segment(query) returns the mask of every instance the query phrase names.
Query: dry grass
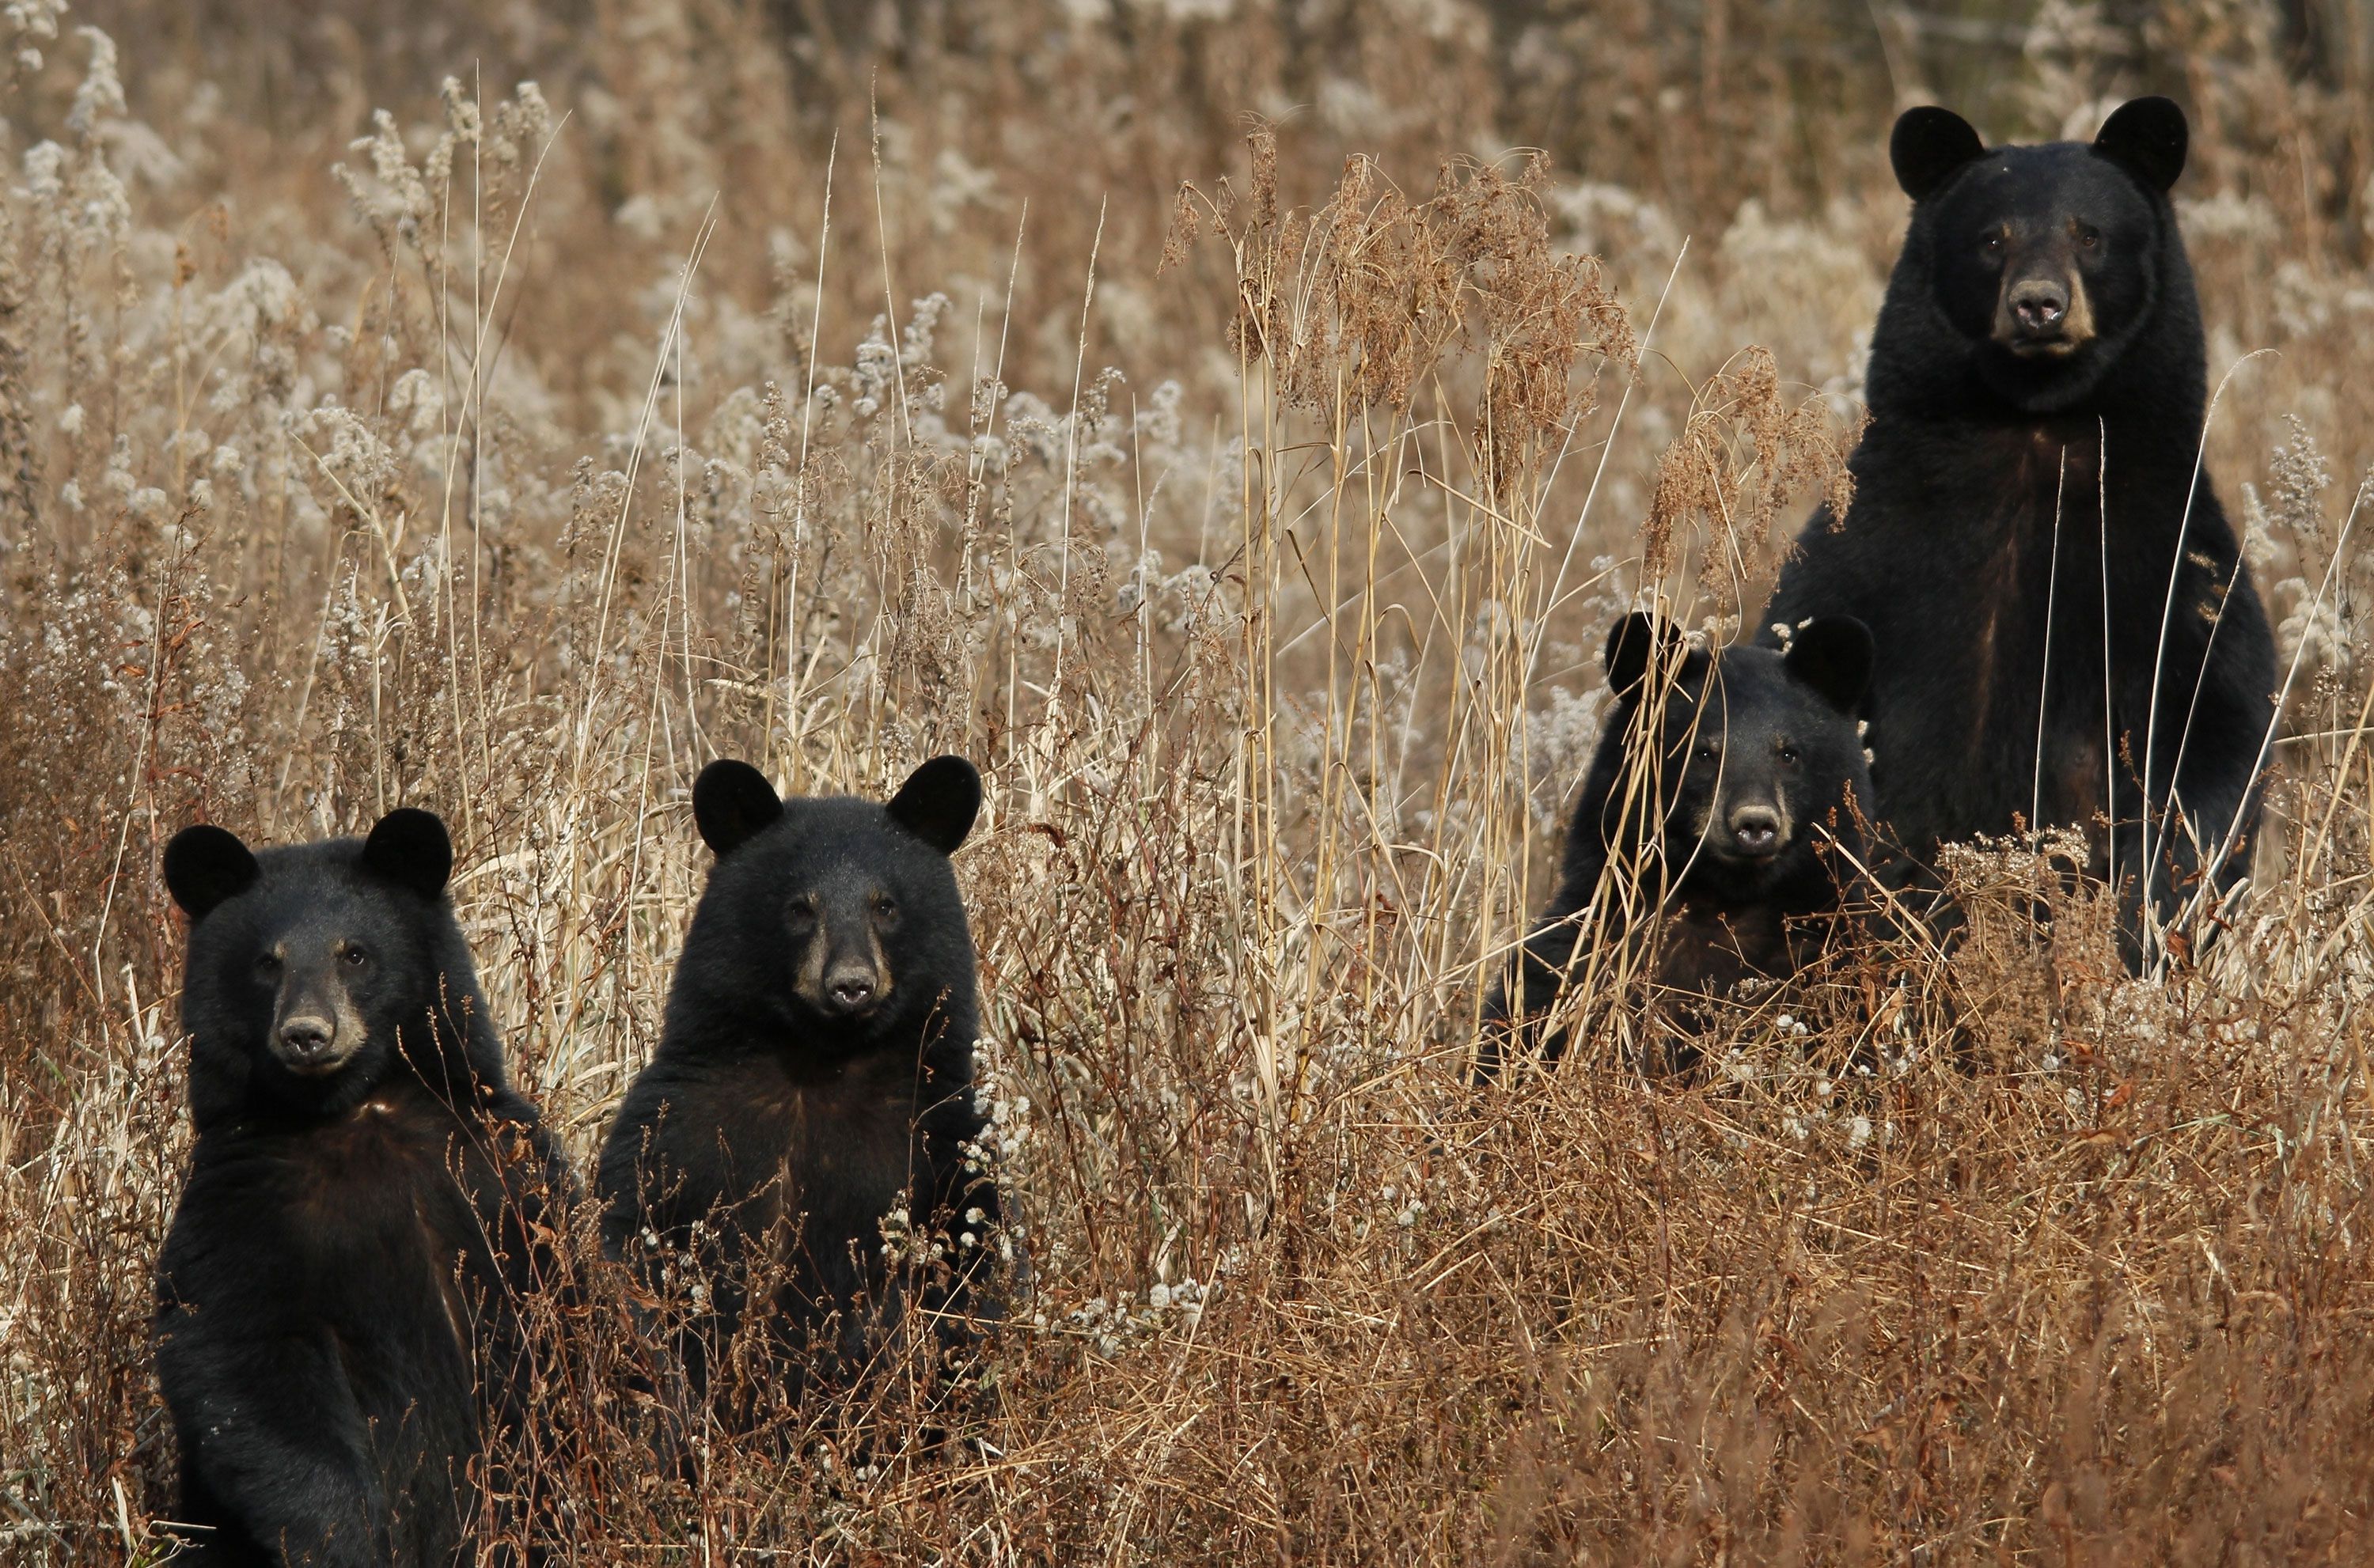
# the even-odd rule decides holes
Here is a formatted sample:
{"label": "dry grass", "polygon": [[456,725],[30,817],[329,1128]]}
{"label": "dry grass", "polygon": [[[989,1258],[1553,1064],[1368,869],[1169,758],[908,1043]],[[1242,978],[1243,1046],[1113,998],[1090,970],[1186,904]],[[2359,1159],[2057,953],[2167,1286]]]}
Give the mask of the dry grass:
{"label": "dry grass", "polygon": [[[79,38],[36,0],[0,10],[12,71],[0,241],[0,1558],[155,1562],[171,1457],[145,1351],[149,1276],[187,1146],[160,841],[200,814],[270,840],[350,830],[400,802],[441,809],[461,848],[455,895],[521,1079],[582,1156],[652,1043],[671,958],[702,874],[686,791],[711,756],[748,756],[793,790],[878,789],[944,748],[983,765],[990,805],[959,868],[975,912],[1007,1178],[1039,1273],[958,1446],[897,1398],[816,1417],[795,1453],[720,1444],[697,1486],[658,1476],[610,1374],[634,1349],[607,1316],[569,1326],[586,1375],[551,1392],[562,1561],[2282,1561],[2356,1556],[2374,1480],[2363,1156],[2374,762],[2348,481],[2372,460],[2364,78],[2345,18],[2303,70],[2271,18],[2239,4],[2113,25],[2093,7],[1830,24],[1811,7],[1433,9],[1400,21],[1330,6],[892,7],[598,0],[478,18],[475,6],[96,4]],[[1998,135],[2088,128],[2101,95],[2174,80],[2204,114],[2185,209],[2222,373],[2210,451],[2297,666],[2262,890],[2202,970],[2129,982],[2092,902],[2025,848],[1977,849],[1957,869],[1978,919],[1959,955],[1878,954],[1726,1018],[1702,1082],[1632,1075],[1625,1008],[1559,1071],[1478,1094],[1463,1083],[1484,971],[1546,892],[1558,813],[1593,737],[1602,629],[1640,595],[1717,628],[1759,601],[1780,538],[1835,474],[1901,208],[1877,155],[1894,92],[1956,88]]]}

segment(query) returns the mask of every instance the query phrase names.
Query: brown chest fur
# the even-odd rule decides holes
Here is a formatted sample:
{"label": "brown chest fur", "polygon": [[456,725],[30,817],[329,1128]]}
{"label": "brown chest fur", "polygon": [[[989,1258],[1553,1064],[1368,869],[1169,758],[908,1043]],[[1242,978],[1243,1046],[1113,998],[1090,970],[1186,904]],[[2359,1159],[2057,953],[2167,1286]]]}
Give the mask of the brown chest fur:
{"label": "brown chest fur", "polygon": [[758,1180],[743,1222],[749,1234],[790,1229],[789,1221],[805,1214],[802,1231],[843,1230],[878,1218],[897,1206],[911,1179],[916,1070],[912,1061],[860,1060],[829,1076],[781,1071],[766,1073],[739,1103],[739,1118],[746,1122],[735,1147],[766,1152],[768,1169],[750,1172]]}

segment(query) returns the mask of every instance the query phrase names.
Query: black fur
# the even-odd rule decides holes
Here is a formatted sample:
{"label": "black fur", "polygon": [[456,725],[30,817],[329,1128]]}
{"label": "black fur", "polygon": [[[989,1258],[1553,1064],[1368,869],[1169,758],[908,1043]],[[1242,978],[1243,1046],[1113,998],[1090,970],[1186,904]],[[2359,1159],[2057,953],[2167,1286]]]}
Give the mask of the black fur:
{"label": "black fur", "polygon": [[182,1479],[174,1520],[195,1527],[182,1560],[218,1564],[449,1564],[465,1560],[479,1500],[467,1475],[488,1429],[524,1421],[530,1367],[519,1309],[549,1268],[537,1238],[547,1206],[567,1197],[569,1176],[531,1105],[511,1089],[468,951],[442,893],[452,853],[442,825],[428,812],[398,810],[369,837],[252,852],[232,834],[204,825],[177,835],[164,855],[168,887],[193,919],[182,1007],[192,1047],[193,1164],[159,1260],[158,1371],[180,1444]]}
{"label": "black fur", "polygon": [[[2197,885],[2207,848],[2221,890],[2242,875],[2259,804],[2257,771],[2272,717],[2275,648],[2262,604],[2212,486],[2196,471],[2204,415],[2204,348],[2193,279],[2166,191],[2181,170],[2187,140],[2182,112],[2166,99],[2144,99],[2113,113],[2095,143],[1983,148],[1968,126],[1942,108],[1914,109],[1899,120],[1890,152],[1915,208],[1874,337],[1868,377],[1871,424],[1851,461],[1856,497],[1841,527],[1825,508],[1807,525],[1761,623],[1845,614],[1866,621],[1878,642],[1877,668],[1865,709],[1889,825],[1916,856],[1946,840],[2069,823],[2094,832],[2095,871],[2124,883],[2129,960],[2142,962],[2142,868],[2163,919]],[[2180,805],[2183,820],[2156,824],[2146,857],[2145,797]],[[2090,335],[2073,346],[2081,300]]]}
{"label": "black fur", "polygon": [[[781,801],[756,768],[725,760],[707,767],[694,786],[695,819],[718,858],[685,942],[656,1057],[632,1085],[605,1141],[598,1176],[608,1245],[656,1287],[669,1256],[692,1258],[712,1294],[675,1346],[694,1395],[713,1395],[731,1421],[754,1421],[762,1396],[843,1384],[866,1363],[900,1311],[907,1284],[883,1257],[883,1217],[903,1203],[918,1234],[941,1243],[946,1265],[926,1271],[919,1295],[957,1340],[956,1316],[980,1309],[973,1281],[1000,1216],[994,1183],[964,1151],[986,1131],[974,1094],[975,955],[949,856],[970,830],[980,802],[979,775],[960,758],[925,762],[888,804],[849,797]],[[774,1387],[728,1390],[719,1364],[747,1317],[764,1339],[750,1343]]]}
{"label": "black fur", "polygon": [[[1872,640],[1861,624],[1846,617],[1813,622],[1794,631],[1789,652],[1745,645],[1717,653],[1689,648],[1678,633],[1638,613],[1620,621],[1610,634],[1604,659],[1616,699],[1569,825],[1558,887],[1517,961],[1519,1005],[1511,1013],[1506,979],[1489,996],[1479,1074],[1493,1077],[1510,1042],[1530,1049],[1540,1019],[1568,985],[1579,984],[1594,953],[1614,957],[1636,933],[1658,935],[1656,980],[1676,989],[1710,995],[1749,977],[1785,977],[1822,940],[1819,917],[1839,907],[1854,862],[1870,860],[1861,814],[1871,808],[1871,785],[1853,713],[1872,673]],[[1565,1046],[1555,1034],[1540,1049],[1554,1059]]]}

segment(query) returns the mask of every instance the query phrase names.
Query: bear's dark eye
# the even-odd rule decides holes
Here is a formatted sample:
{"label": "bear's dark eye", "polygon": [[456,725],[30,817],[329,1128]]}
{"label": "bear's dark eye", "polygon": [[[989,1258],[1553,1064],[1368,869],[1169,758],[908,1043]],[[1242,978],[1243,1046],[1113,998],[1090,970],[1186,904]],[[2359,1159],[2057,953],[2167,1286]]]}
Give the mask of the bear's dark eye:
{"label": "bear's dark eye", "polygon": [[2096,248],[2099,240],[2098,232],[2087,228],[2080,233],[2080,242],[2083,247],[2089,250]]}
{"label": "bear's dark eye", "polygon": [[368,962],[369,954],[360,947],[349,944],[342,950],[341,956],[345,964],[349,967],[359,968]]}
{"label": "bear's dark eye", "polygon": [[1720,757],[1720,748],[1712,743],[1700,742],[1695,748],[1694,755],[1697,760],[1703,762],[1714,762]]}
{"label": "bear's dark eye", "polygon": [[1999,254],[2004,247],[2005,238],[2000,231],[1987,234],[1983,241],[1983,248],[1990,256]]}
{"label": "bear's dark eye", "polygon": [[1791,743],[1781,741],[1776,748],[1778,759],[1784,765],[1794,765],[1799,759],[1800,755],[1797,748]]}
{"label": "bear's dark eye", "polygon": [[253,965],[254,973],[261,978],[270,979],[277,976],[281,967],[281,960],[275,954],[267,953],[257,956]]}
{"label": "bear's dark eye", "polygon": [[803,900],[790,906],[786,915],[788,926],[796,934],[805,934],[813,930],[817,924],[817,914],[813,905],[806,901]]}
{"label": "bear's dark eye", "polygon": [[896,929],[901,912],[897,902],[888,896],[880,896],[874,901],[875,920],[877,926],[885,930]]}

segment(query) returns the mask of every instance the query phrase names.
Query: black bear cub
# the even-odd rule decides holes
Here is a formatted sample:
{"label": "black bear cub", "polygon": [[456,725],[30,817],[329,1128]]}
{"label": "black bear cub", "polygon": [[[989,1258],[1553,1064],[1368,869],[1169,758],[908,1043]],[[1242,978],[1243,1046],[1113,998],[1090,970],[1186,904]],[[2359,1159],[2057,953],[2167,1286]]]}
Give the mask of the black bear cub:
{"label": "black bear cub", "polygon": [[[1719,652],[1689,646],[1677,630],[1636,612],[1611,631],[1604,660],[1615,702],[1569,822],[1556,893],[1507,978],[1488,997],[1478,1071],[1492,1078],[1511,1045],[1528,1049],[1561,992],[1628,964],[1635,937],[1655,941],[1654,982],[1678,991],[1719,995],[1744,978],[1789,977],[1823,941],[1819,917],[1837,908],[1870,858],[1863,814],[1875,807],[1854,708],[1872,676],[1873,639],[1860,621],[1838,616],[1794,627],[1787,651],[1741,645]],[[1552,1059],[1565,1048],[1562,1033],[1539,1046]]]}
{"label": "black bear cub", "polygon": [[2143,908],[2166,921],[2196,899],[2212,903],[2243,875],[2272,718],[2275,645],[2237,540],[2201,465],[2206,359],[2193,280],[2168,193],[2187,158],[2188,126],[2175,103],[2147,97],[2116,110],[2093,142],[1988,148],[1969,123],[1941,107],[1914,108],[1896,123],[1890,158],[1913,211],[1872,341],[1867,382],[1871,421],[1851,460],[1855,499],[1843,520],[1817,510],[1798,542],[1760,624],[1848,614],[1869,624],[1880,652],[1864,715],[1892,828],[1916,856],[1946,840],[2074,824],[2092,834],[2094,873],[2121,885],[2128,959],[2145,963],[2155,944]]}
{"label": "black bear cub", "polygon": [[185,828],[165,849],[166,884],[192,920],[182,1013],[192,1040],[193,1164],[161,1254],[156,1332],[159,1378],[179,1437],[182,1485],[174,1520],[192,1527],[182,1562],[296,1565],[443,1565],[463,1561],[484,1504],[474,1478],[489,1431],[523,1421],[532,1376],[521,1309],[546,1280],[545,1216],[568,1192],[566,1169],[530,1104],[511,1088],[466,945],[443,893],[453,855],[443,824],[427,811],[397,809],[367,837],[252,851],[233,834],[210,825]]}
{"label": "black bear cub", "polygon": [[717,858],[687,936],[654,1058],[630,1088],[605,1143],[598,1175],[608,1246],[657,1290],[672,1269],[690,1265],[704,1293],[674,1345],[690,1389],[734,1425],[759,1424],[769,1401],[848,1383],[874,1355],[911,1296],[941,1325],[943,1346],[958,1345],[1000,1213],[997,1191],[980,1157],[987,1120],[975,1102],[975,953],[949,856],[968,836],[981,803],[980,776],[963,758],[941,755],[918,766],[887,804],[852,797],[781,800],[761,773],[739,761],[711,763],[693,787],[696,825]]}

